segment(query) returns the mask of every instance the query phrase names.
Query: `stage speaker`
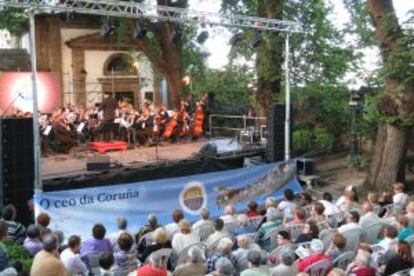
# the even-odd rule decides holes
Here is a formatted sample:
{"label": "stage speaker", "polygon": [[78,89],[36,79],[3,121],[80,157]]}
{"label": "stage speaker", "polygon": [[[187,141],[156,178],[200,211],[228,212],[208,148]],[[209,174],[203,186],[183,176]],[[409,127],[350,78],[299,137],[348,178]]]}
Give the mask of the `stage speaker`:
{"label": "stage speaker", "polygon": [[110,168],[110,157],[106,155],[101,155],[103,156],[96,156],[87,158],[87,171],[94,171],[109,170]]}
{"label": "stage speaker", "polygon": [[25,224],[29,223],[33,221],[33,215],[29,209],[29,201],[33,198],[34,169],[33,134],[33,122],[32,118],[8,118],[0,120],[1,154],[0,194],[1,192],[0,201],[3,206],[11,203],[16,207],[17,213],[17,219]]}
{"label": "stage speaker", "polygon": [[[272,105],[269,109],[267,115],[267,123],[266,132],[267,136],[266,138],[267,142],[266,147],[266,158],[268,162],[275,162],[284,160],[285,134],[285,105]],[[289,137],[292,137],[291,133]]]}
{"label": "stage speaker", "polygon": [[297,159],[296,165],[297,163],[297,169],[298,175],[306,176],[313,175],[314,173],[314,160],[309,158],[299,158],[301,159]]}
{"label": "stage speaker", "polygon": [[214,143],[208,143],[204,145],[195,156],[197,158],[206,158],[215,157],[217,154],[217,145]]}

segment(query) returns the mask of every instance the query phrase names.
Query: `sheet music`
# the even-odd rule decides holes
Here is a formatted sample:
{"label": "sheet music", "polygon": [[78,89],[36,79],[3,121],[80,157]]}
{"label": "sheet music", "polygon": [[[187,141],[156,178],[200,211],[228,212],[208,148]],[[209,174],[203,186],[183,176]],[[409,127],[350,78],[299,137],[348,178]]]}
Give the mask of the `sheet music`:
{"label": "sheet music", "polygon": [[85,122],[81,122],[77,128],[77,132],[79,133],[83,133],[82,132],[85,126]]}
{"label": "sheet music", "polygon": [[50,133],[52,129],[52,126],[50,125],[48,125],[43,132],[43,135],[48,136]]}

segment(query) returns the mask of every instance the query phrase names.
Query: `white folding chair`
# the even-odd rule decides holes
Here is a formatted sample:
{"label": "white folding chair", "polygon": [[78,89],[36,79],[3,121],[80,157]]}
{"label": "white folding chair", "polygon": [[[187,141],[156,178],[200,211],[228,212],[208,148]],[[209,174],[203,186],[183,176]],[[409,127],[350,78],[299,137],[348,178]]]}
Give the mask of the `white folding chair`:
{"label": "white folding chair", "polygon": [[205,251],[206,247],[207,246],[203,243],[193,243],[195,244],[191,244],[184,248],[179,252],[176,252],[176,254],[172,259],[171,263],[173,267],[175,267],[181,264],[185,263],[188,255],[188,251],[193,247],[196,246]]}
{"label": "white folding chair", "polygon": [[210,225],[202,225],[194,229],[194,232],[197,233],[200,238],[201,241],[206,241],[208,237],[209,236],[214,232],[214,228]]}
{"label": "white folding chair", "polygon": [[148,261],[151,255],[155,254],[159,256],[161,256],[163,264],[166,265],[167,265],[169,260],[171,257],[173,253],[173,249],[169,248],[164,248],[153,252],[150,256],[148,256],[145,262],[146,263],[148,263]]}
{"label": "white folding chair", "polygon": [[327,272],[331,264],[331,262],[327,260],[323,260],[310,265],[306,270],[306,271],[309,275],[310,276],[323,276],[327,275]]}
{"label": "white folding chair", "polygon": [[345,252],[339,256],[334,260],[333,261],[333,266],[341,269],[346,270],[348,266],[354,259],[355,255],[354,253],[349,251],[350,252]]}
{"label": "white folding chair", "polygon": [[266,234],[262,239],[263,241],[270,240],[270,248],[267,249],[271,250],[277,246],[277,235],[278,233],[281,229],[278,227],[277,227],[266,233]]}
{"label": "white folding chair", "polygon": [[377,238],[379,233],[383,227],[383,223],[375,222],[377,223],[370,224],[365,227],[364,228],[364,232],[365,242],[372,244],[376,242]]}

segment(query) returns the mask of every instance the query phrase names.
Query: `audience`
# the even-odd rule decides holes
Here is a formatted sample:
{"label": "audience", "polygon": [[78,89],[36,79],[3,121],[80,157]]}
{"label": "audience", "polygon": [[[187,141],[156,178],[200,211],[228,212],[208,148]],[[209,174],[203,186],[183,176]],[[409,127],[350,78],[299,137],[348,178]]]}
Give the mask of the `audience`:
{"label": "audience", "polygon": [[308,193],[306,192],[302,194],[299,197],[299,206],[302,207],[309,206],[312,202],[313,201],[312,196]]}
{"label": "audience", "polygon": [[183,249],[190,245],[195,243],[200,242],[200,239],[196,233],[192,232],[191,226],[189,222],[186,220],[182,219],[179,223],[179,233],[175,234],[172,240],[172,248],[178,253]]}
{"label": "audience", "polygon": [[346,272],[347,275],[366,276],[376,276],[376,269],[370,266],[371,260],[371,255],[367,252],[363,250],[358,250],[355,260],[348,265]]}
{"label": "audience", "polygon": [[111,243],[112,247],[115,249],[117,246],[117,242],[120,235],[124,233],[127,233],[131,235],[131,233],[127,230],[128,224],[128,222],[126,218],[119,217],[118,219],[117,217],[117,223],[118,231],[110,235],[109,236],[108,238]]}
{"label": "audience", "polygon": [[378,215],[381,208],[381,206],[379,204],[379,198],[377,193],[375,192],[369,192],[367,196],[367,201],[372,205],[373,209],[373,211]]}
{"label": "audience", "polygon": [[221,218],[225,224],[230,224],[235,222],[235,211],[233,206],[231,205],[226,205],[224,211],[224,215],[220,216],[220,220]]}
{"label": "audience", "polygon": [[51,232],[52,231],[48,228],[51,220],[50,216],[48,214],[41,212],[36,218],[36,224],[38,225],[41,235],[42,236]]}
{"label": "audience", "polygon": [[326,218],[324,214],[325,208],[323,204],[319,202],[315,202],[310,206],[312,206],[311,210],[311,214],[310,219],[318,223],[319,222],[325,222],[326,220]]}
{"label": "audience", "polygon": [[295,264],[296,256],[292,248],[287,247],[282,249],[281,250],[279,254],[280,262],[280,263],[271,270],[271,275],[274,276],[295,276],[297,273],[297,268]]}
{"label": "audience", "polygon": [[358,200],[359,200],[357,191],[355,186],[349,186],[345,188],[344,195],[340,197],[336,203],[337,208],[342,212],[347,212],[356,210],[359,208],[358,204]]}
{"label": "audience", "polygon": [[398,229],[398,234],[397,236],[399,240],[404,240],[408,237],[414,234],[414,229],[410,228],[408,224],[409,224],[409,221],[407,217],[403,215],[399,215],[397,218],[396,225],[397,231]]}
{"label": "audience", "polygon": [[312,221],[309,221],[309,222],[305,224],[303,229],[302,234],[301,234],[296,238],[295,243],[297,243],[310,242],[311,240],[319,237],[319,229],[316,223]]}
{"label": "audience", "polygon": [[410,228],[414,228],[414,201],[410,201],[412,202],[409,202],[406,208],[406,215],[405,215],[409,221],[409,226]]}
{"label": "audience", "polygon": [[248,210],[246,211],[245,215],[249,218],[260,216],[260,212],[258,210],[258,206],[257,202],[254,201],[250,201],[247,205]]}
{"label": "audience", "polygon": [[152,243],[150,244],[145,246],[140,256],[140,260],[143,264],[147,259],[150,254],[161,249],[166,248],[172,248],[171,242],[168,238],[168,234],[164,228],[158,228],[153,232]]}
{"label": "audience", "polygon": [[290,221],[286,223],[286,226],[300,224],[304,224],[305,222],[306,217],[306,213],[304,209],[300,207],[295,209],[294,214],[293,220]]}
{"label": "audience", "polygon": [[79,255],[80,250],[81,246],[81,240],[79,236],[73,235],[69,237],[68,244],[68,248],[67,248],[60,254],[60,258],[63,263],[65,267],[69,272],[70,273],[76,275],[82,274],[86,274],[87,272],[87,266],[82,261]]}
{"label": "audience", "polygon": [[332,203],[333,199],[332,195],[330,193],[326,192],[324,193],[323,194],[323,199],[318,201],[323,204],[325,208],[324,213],[325,216],[330,216],[338,213],[339,211],[335,204]]}
{"label": "audience", "polygon": [[400,214],[404,209],[406,205],[408,202],[408,195],[404,192],[405,190],[405,185],[402,183],[398,182],[393,184],[393,188],[394,194],[393,196],[394,210],[397,213],[395,214]]}
{"label": "audience", "polygon": [[202,275],[206,274],[207,270],[207,268],[205,264],[204,263],[205,260],[203,251],[198,247],[197,246],[193,246],[188,252],[188,262],[184,264],[177,266],[173,273],[173,276],[195,276]]}
{"label": "audience", "polygon": [[325,255],[329,256],[332,260],[334,260],[342,254],[345,253],[346,239],[343,235],[339,233],[335,233],[332,240],[331,244],[327,250],[325,254]]}
{"label": "audience", "polygon": [[103,252],[99,258],[100,274],[100,276],[113,276],[113,274],[111,270],[114,264],[114,257],[112,252]]}
{"label": "audience", "polygon": [[210,257],[207,260],[207,268],[208,272],[212,272],[216,267],[216,262],[221,258],[225,258],[229,260],[235,270],[236,268],[237,270],[238,266],[237,261],[235,257],[232,253],[233,242],[228,238],[223,238],[219,241],[216,252]]}
{"label": "audience", "polygon": [[163,262],[162,256],[158,254],[154,253],[149,256],[149,263],[148,263],[141,267],[137,269],[137,275],[142,276],[140,275],[157,276],[166,276],[168,275],[166,266]]}
{"label": "audience", "polygon": [[236,224],[231,233],[233,236],[237,236],[243,234],[253,233],[256,232],[256,228],[253,224],[249,222],[248,217],[244,214],[240,214],[239,216],[238,214],[236,221],[237,221]]}
{"label": "audience", "polygon": [[310,256],[306,257],[303,259],[299,260],[298,265],[298,271],[301,272],[306,272],[307,268],[311,265],[317,262],[324,260],[332,261],[330,257],[323,254],[324,250],[324,245],[322,241],[318,239],[314,239],[311,241],[310,248]]}
{"label": "audience", "polygon": [[291,236],[289,232],[284,230],[282,230],[278,232],[277,237],[277,249],[272,252],[271,253],[268,258],[269,262],[273,264],[277,264],[280,263],[280,251],[284,249],[285,248],[289,248],[293,249],[294,245],[291,240]]}
{"label": "audience", "polygon": [[278,206],[279,210],[281,210],[285,218],[291,218],[293,215],[294,210],[296,209],[296,205],[293,201],[295,197],[295,196],[294,192],[290,189],[286,189],[284,192],[284,200],[280,202]]}
{"label": "audience", "polygon": [[228,232],[224,230],[224,223],[222,219],[218,218],[214,220],[214,232],[207,238],[206,243],[207,247],[209,248],[219,240],[224,237],[229,236],[229,234]]}
{"label": "audience", "polygon": [[214,267],[214,271],[213,271],[205,276],[231,276],[235,275],[236,271],[231,261],[227,258],[219,258],[216,262]]}
{"label": "audience", "polygon": [[247,269],[249,265],[247,258],[248,253],[252,250],[260,250],[260,248],[257,244],[253,243],[253,242],[250,236],[241,234],[243,235],[241,235],[237,236],[237,243],[238,249],[234,251],[233,250],[233,254],[236,259],[238,266],[241,271]]}
{"label": "audience", "polygon": [[19,244],[23,244],[24,241],[26,236],[26,228],[20,223],[15,221],[17,213],[15,208],[12,204],[8,204],[3,207],[1,211],[2,217],[8,227],[8,230],[7,239],[17,242]]}
{"label": "audience", "polygon": [[103,225],[98,223],[93,226],[92,230],[92,234],[93,238],[88,240],[83,243],[80,253],[81,257],[91,252],[112,252],[112,247],[109,241],[110,240],[105,239],[106,230],[104,226]]}
{"label": "audience", "polygon": [[386,225],[383,232],[384,238],[377,244],[380,246],[386,250],[392,249],[390,248],[399,241],[397,237],[398,233],[396,228],[390,225]]}
{"label": "audience", "polygon": [[393,195],[391,192],[387,191],[385,191],[385,193],[384,191],[380,197],[378,202],[381,208],[379,215],[380,217],[384,217],[386,215],[390,215],[392,214],[387,214],[387,212],[385,208],[382,208],[391,204],[393,204]]}
{"label": "audience", "polygon": [[400,240],[394,245],[390,254],[386,254],[386,260],[385,264],[382,268],[385,275],[390,275],[394,273],[399,271],[408,269],[413,267],[413,263],[411,247],[407,242]]}
{"label": "audience", "polygon": [[210,213],[208,209],[205,208],[201,209],[200,214],[201,219],[194,223],[192,226],[193,231],[199,235],[201,241],[205,241],[214,231],[214,224],[210,217]]}
{"label": "audience", "polygon": [[40,239],[40,230],[38,226],[34,224],[30,224],[32,225],[29,225],[26,232],[27,236],[23,244],[24,247],[28,252],[30,256],[34,257],[43,247],[42,243]]}
{"label": "audience", "polygon": [[174,235],[180,231],[179,224],[179,223],[183,218],[184,220],[184,214],[182,210],[181,209],[177,209],[173,211],[172,216],[172,220],[173,222],[165,226],[165,228],[167,232],[170,239],[171,240],[173,239]]}
{"label": "audience", "polygon": [[269,267],[266,265],[261,265],[261,261],[262,257],[260,251],[256,250],[252,250],[248,253],[247,258],[250,266],[251,267],[241,272],[240,276],[268,276],[270,273]]}
{"label": "audience", "polygon": [[9,263],[7,255],[7,253],[5,250],[3,243],[4,239],[8,238],[7,237],[8,231],[8,226],[4,221],[0,221],[0,271],[2,271],[6,269],[8,267]]}
{"label": "audience", "polygon": [[142,251],[143,249],[146,245],[147,241],[145,238],[147,234],[151,233],[157,229],[158,228],[163,226],[159,224],[158,225],[158,220],[156,216],[153,214],[149,214],[148,217],[148,224],[145,225],[140,228],[138,232],[135,236],[135,240],[137,244],[137,247],[138,251]]}
{"label": "audience", "polygon": [[271,248],[272,242],[271,244],[272,239],[268,234],[277,229],[282,225],[283,221],[283,216],[278,209],[274,208],[275,207],[271,207],[267,209],[266,216],[266,222],[262,224],[260,228],[258,229],[257,240],[258,244],[260,245],[262,249],[266,250],[270,250]]}
{"label": "audience", "polygon": [[125,232],[119,235],[117,242],[117,249],[114,253],[114,265],[112,269],[115,275],[126,275],[130,272],[135,270],[140,264],[137,258],[137,252],[133,248],[134,241],[132,236],[129,233]]}
{"label": "audience", "polygon": [[359,225],[363,228],[364,228],[370,225],[377,224],[383,224],[383,220],[379,218],[379,216],[375,213],[374,212],[374,208],[372,204],[370,202],[366,201],[362,204],[361,209],[361,211],[362,215],[359,220]]}

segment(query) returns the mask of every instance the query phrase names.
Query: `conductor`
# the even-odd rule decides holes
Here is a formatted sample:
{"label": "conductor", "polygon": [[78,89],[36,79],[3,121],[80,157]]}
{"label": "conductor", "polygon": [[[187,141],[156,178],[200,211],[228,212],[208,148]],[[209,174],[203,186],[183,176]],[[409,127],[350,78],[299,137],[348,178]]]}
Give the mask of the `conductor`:
{"label": "conductor", "polygon": [[113,97],[112,93],[108,91],[104,91],[104,98],[100,107],[99,106],[99,111],[103,111],[103,116],[102,129],[104,137],[104,141],[108,142],[108,141],[113,139],[113,133],[114,127],[115,129],[114,123],[116,112],[115,112],[118,105],[116,100]]}

